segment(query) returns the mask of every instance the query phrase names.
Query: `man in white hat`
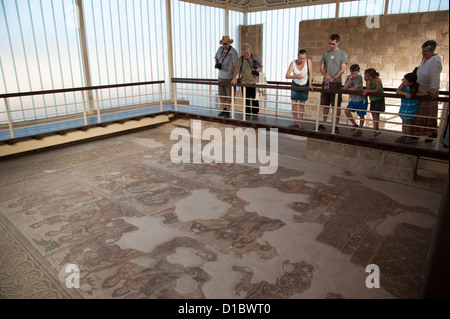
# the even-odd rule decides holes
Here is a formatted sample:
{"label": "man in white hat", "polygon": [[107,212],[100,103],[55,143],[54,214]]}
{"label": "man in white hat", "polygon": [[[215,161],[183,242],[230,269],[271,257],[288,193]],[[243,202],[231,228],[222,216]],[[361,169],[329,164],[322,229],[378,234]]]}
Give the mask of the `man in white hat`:
{"label": "man in white hat", "polygon": [[215,68],[219,70],[218,79],[218,90],[223,109],[219,116],[222,116],[228,118],[230,117],[231,97],[231,88],[230,84],[234,74],[234,68],[236,64],[238,57],[238,53],[231,45],[234,41],[227,35],[222,37],[220,44],[221,45],[218,49],[215,55]]}

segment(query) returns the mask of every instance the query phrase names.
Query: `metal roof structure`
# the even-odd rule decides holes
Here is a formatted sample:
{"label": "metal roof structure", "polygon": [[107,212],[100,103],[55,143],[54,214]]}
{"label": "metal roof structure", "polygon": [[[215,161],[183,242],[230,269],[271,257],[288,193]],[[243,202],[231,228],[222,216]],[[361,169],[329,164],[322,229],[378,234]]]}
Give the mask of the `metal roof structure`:
{"label": "metal roof structure", "polygon": [[319,4],[334,3],[344,2],[350,0],[342,0],[344,1],[336,0],[181,0],[184,1],[199,4],[209,6],[224,8],[231,10],[252,12],[257,11],[271,10],[283,8],[315,5]]}

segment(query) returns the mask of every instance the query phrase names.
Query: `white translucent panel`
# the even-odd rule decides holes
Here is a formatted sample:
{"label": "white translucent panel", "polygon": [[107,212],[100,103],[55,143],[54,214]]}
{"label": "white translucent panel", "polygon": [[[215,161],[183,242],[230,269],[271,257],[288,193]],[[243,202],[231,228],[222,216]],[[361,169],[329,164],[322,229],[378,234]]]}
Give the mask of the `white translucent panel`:
{"label": "white translucent panel", "polygon": [[[173,61],[169,61],[168,46],[166,0],[82,0],[83,9],[80,13],[75,0],[0,0],[0,94],[79,87],[86,86],[86,70],[82,60],[79,13],[83,14],[86,39],[87,61],[91,85],[103,85],[164,80],[163,99],[169,99],[171,90],[170,84],[169,65],[173,64],[173,76],[181,78],[217,78],[217,71],[214,67],[214,55],[225,32],[225,10],[178,0],[170,0],[171,6]],[[331,3],[293,8],[247,13],[248,24],[263,24],[262,62],[268,81],[286,81],[284,76],[290,62],[297,57],[300,20],[335,18],[336,4]],[[61,94],[8,99],[14,122],[82,112],[82,96],[78,93]],[[159,85],[101,90],[95,93],[94,99],[102,109],[155,102],[159,99]],[[444,0],[389,0],[388,14],[449,10],[449,2]],[[385,0],[340,1],[338,17],[345,17],[384,14]],[[245,13],[228,10],[228,35],[235,40],[233,45],[239,52],[239,26],[244,24]],[[6,110],[3,105],[0,109],[0,123],[6,121]],[[188,89],[202,90],[206,88],[198,85]],[[201,97],[202,103],[210,103]],[[215,95],[216,86],[211,90]]]}
{"label": "white translucent panel", "polygon": [[384,14],[385,0],[364,0],[360,1],[353,1],[340,3],[339,10],[339,17],[355,17],[360,16],[379,15]]}
{"label": "white translucent panel", "polygon": [[[169,98],[169,90],[165,1],[137,0],[84,0],[83,4],[89,61],[92,85],[105,85],[166,80],[164,99]],[[151,87],[145,86],[125,89],[117,89],[103,90],[99,92],[102,108],[113,107],[113,103],[122,101],[117,96],[129,94],[136,95],[151,94],[159,92],[159,86]],[[144,103],[143,98],[131,98],[131,102]]]}
{"label": "white translucent panel", "polygon": [[389,3],[388,13],[392,14],[407,13],[425,12],[449,10],[449,0],[390,0]]}
{"label": "white translucent panel", "polygon": [[312,6],[248,13],[248,20],[250,25],[259,24],[263,24],[263,60],[264,70],[267,80],[272,81],[286,81],[285,74],[290,62],[297,58],[298,49],[299,28],[299,24],[302,20],[321,19],[334,18],[336,8],[335,4],[325,4]]}
{"label": "white translucent panel", "polygon": [[[221,39],[225,34],[225,10],[219,8],[203,6],[181,1],[172,0],[172,20],[174,67],[174,77],[183,78],[217,78],[214,57],[215,53],[220,45],[219,43]],[[242,20],[237,19],[236,15],[233,15],[233,20],[241,24]],[[230,23],[230,29],[234,28]]]}

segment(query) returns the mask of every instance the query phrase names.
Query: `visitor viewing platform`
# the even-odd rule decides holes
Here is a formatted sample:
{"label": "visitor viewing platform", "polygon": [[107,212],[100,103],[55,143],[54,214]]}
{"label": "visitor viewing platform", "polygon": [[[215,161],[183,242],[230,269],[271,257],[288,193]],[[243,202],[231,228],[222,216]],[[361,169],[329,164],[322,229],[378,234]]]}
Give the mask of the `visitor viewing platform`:
{"label": "visitor viewing platform", "polygon": [[[384,88],[386,93],[368,93],[374,96],[384,96],[386,100],[386,111],[380,114],[380,134],[373,140],[368,138],[373,131],[370,111],[367,112],[362,136],[355,137],[351,134],[353,127],[342,112],[339,120],[336,116],[336,108],[331,107],[331,116],[325,131],[319,131],[322,108],[319,97],[321,92],[343,93],[343,101],[341,109],[345,109],[348,95],[355,92],[327,90],[315,85],[305,106],[304,129],[289,126],[292,121],[290,90],[306,90],[302,88],[292,88],[288,82],[271,82],[253,85],[239,84],[232,92],[232,107],[229,117],[218,117],[222,109],[217,91],[217,79],[187,79],[173,78],[171,82],[171,101],[163,100],[163,81],[159,81],[67,89],[5,94],[0,95],[5,107],[0,112],[0,136],[1,156],[9,155],[53,145],[41,143],[46,137],[59,136],[59,141],[55,145],[67,143],[63,138],[72,132],[83,132],[85,137],[78,136],[82,139],[159,124],[178,118],[191,118],[214,122],[254,128],[277,128],[279,132],[311,138],[448,161],[448,150],[441,141],[448,115],[448,92],[440,91],[439,100],[437,137],[425,142],[426,137],[421,137],[413,144],[401,144],[396,142],[397,138],[402,135],[399,115],[400,95],[395,94],[395,89]],[[249,87],[256,87],[260,97],[260,109],[258,118],[246,116],[242,94]],[[90,136],[89,132],[100,128],[104,131]],[[24,148],[16,147],[23,142],[30,144]],[[114,124],[118,129],[105,129]],[[339,133],[335,132],[337,126],[341,127]],[[427,97],[417,97],[417,99],[427,99]],[[135,123],[126,127],[125,123]],[[74,138],[66,141],[73,142]]]}

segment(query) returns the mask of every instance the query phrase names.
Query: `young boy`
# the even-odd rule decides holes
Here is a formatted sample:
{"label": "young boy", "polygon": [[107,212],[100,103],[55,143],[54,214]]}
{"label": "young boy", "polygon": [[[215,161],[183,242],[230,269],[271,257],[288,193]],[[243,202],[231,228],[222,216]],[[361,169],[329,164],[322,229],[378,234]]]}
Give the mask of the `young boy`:
{"label": "young boy", "polygon": [[[352,134],[354,136],[361,136],[363,132],[359,129],[362,128],[364,124],[364,119],[368,105],[366,96],[360,95],[364,91],[363,86],[363,79],[360,74],[360,68],[358,64],[353,64],[350,68],[351,73],[347,78],[342,90],[348,90],[361,92],[357,95],[350,95],[350,101],[345,111],[346,115],[355,128]],[[356,123],[351,113],[355,111],[360,118],[360,122],[359,127]]]}

